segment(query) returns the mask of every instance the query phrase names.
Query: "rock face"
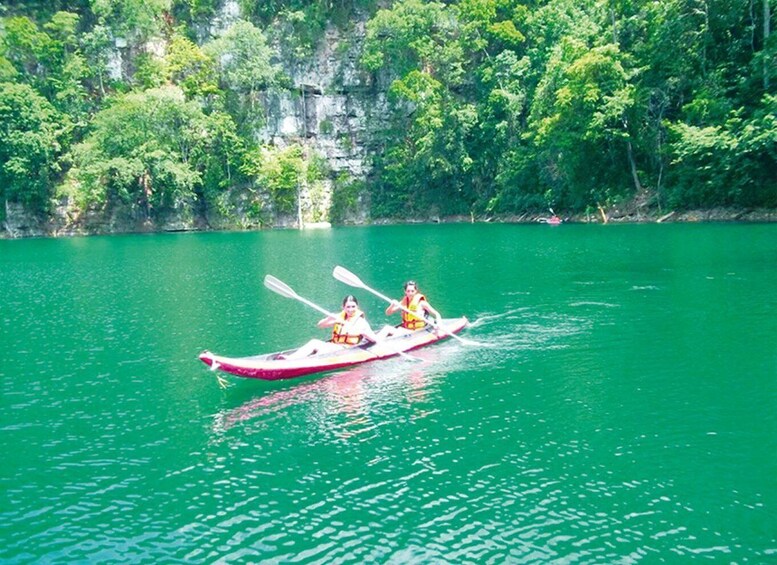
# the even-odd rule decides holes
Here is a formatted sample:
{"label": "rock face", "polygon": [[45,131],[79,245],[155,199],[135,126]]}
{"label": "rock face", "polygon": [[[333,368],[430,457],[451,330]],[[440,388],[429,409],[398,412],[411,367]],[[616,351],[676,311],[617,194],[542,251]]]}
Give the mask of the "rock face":
{"label": "rock face", "polygon": [[22,205],[6,201],[4,204],[4,216],[5,220],[0,226],[0,236],[3,230],[9,238],[33,237],[46,235],[46,230],[39,218],[25,210]]}
{"label": "rock face", "polygon": [[[335,178],[357,181],[365,181],[370,172],[368,164],[373,133],[384,127],[389,115],[385,93],[374,84],[371,77],[359,67],[359,56],[365,33],[365,21],[360,21],[347,32],[330,27],[315,54],[308,60],[301,62],[287,58],[282,69],[296,87],[292,90],[267,92],[263,100],[266,110],[266,124],[259,135],[261,141],[283,147],[291,143],[301,142],[309,153],[323,157],[331,171],[330,180],[324,183],[323,194],[302,194],[303,222],[318,221],[327,217]],[[362,205],[349,220],[362,223],[366,216],[366,203],[361,199]]]}

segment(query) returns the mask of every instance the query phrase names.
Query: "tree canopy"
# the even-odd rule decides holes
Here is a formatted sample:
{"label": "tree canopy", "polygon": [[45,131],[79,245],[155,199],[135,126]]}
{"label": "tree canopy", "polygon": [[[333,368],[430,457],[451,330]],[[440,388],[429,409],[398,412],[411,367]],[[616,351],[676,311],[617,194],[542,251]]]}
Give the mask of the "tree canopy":
{"label": "tree canopy", "polygon": [[[420,0],[317,2],[278,0],[264,3],[240,2],[242,18],[215,32],[209,25],[222,4],[219,0],[80,0],[72,2],[11,2],[0,11],[0,197],[43,214],[64,197],[75,210],[104,210],[120,205],[151,221],[185,210],[190,215],[293,214],[301,186],[317,186],[327,175],[337,190],[335,217],[361,202],[369,202],[371,217],[425,217],[449,214],[517,214],[554,208],[580,212],[597,207],[630,202],[664,209],[777,206],[777,41],[771,31],[775,0],[667,0],[651,3],[622,0]],[[307,139],[264,140],[258,135],[268,115],[268,92],[300,92],[282,72],[323,46],[332,25],[361,49],[357,67],[367,88],[345,91],[368,107],[385,98],[389,114],[368,123],[361,142],[367,149],[368,176],[349,178],[320,164]],[[356,187],[370,198],[356,198]]]}

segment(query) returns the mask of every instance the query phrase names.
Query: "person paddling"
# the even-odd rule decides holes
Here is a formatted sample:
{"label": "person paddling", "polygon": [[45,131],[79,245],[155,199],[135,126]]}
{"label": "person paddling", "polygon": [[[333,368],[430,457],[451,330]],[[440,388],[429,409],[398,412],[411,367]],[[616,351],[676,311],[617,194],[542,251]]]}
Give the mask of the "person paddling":
{"label": "person paddling", "polygon": [[372,330],[363,313],[358,307],[358,300],[352,295],[347,295],[342,302],[343,310],[337,315],[330,315],[320,320],[317,324],[320,328],[333,327],[332,338],[327,342],[317,339],[313,339],[292,353],[285,356],[286,359],[298,359],[312,355],[331,352],[360,344],[365,339],[374,343],[379,339]]}
{"label": "person paddling", "polygon": [[428,323],[428,315],[434,316],[437,325],[441,325],[441,314],[434,308],[433,308],[424,295],[419,292],[415,281],[410,280],[406,282],[404,286],[405,296],[399,301],[393,300],[385,311],[386,315],[391,315],[401,310],[402,320],[402,324],[394,328],[383,328],[380,333],[386,336],[408,334],[425,327]]}

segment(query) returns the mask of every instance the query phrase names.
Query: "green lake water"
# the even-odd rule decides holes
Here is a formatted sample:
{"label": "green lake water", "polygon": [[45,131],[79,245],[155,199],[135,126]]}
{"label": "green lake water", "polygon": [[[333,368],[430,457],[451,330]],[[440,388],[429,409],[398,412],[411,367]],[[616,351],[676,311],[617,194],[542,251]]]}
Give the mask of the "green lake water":
{"label": "green lake water", "polygon": [[[327,231],[145,235],[0,242],[0,452],[0,563],[609,563],[711,561],[729,563],[777,563],[777,225],[461,225],[338,228]],[[265,290],[261,278],[271,273],[314,302],[334,310],[344,295],[354,291],[374,328],[388,322],[380,299],[342,284],[330,275],[339,263],[377,290],[399,298],[404,279],[415,278],[431,303],[447,317],[466,315],[473,324],[460,335],[489,345],[475,348],[451,340],[417,351],[423,362],[392,359],[337,372],[274,383],[229,377],[226,390],[196,356],[204,349],[232,357],[281,350],[327,334],[315,327],[318,312]]]}

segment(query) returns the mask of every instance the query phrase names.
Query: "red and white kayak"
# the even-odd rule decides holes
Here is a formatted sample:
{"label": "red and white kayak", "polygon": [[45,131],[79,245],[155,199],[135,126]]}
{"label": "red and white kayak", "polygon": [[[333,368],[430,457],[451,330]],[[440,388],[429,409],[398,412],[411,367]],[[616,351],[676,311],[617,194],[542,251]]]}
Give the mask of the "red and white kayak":
{"label": "red and white kayak", "polygon": [[295,359],[281,358],[291,354],[296,350],[290,350],[255,356],[235,358],[219,356],[207,351],[201,353],[198,358],[213,369],[243,377],[267,380],[280,380],[347,367],[370,361],[392,357],[402,353],[432,344],[460,331],[468,324],[466,317],[441,320],[444,331],[430,326],[407,335],[391,337],[378,344],[368,343],[332,352]]}

